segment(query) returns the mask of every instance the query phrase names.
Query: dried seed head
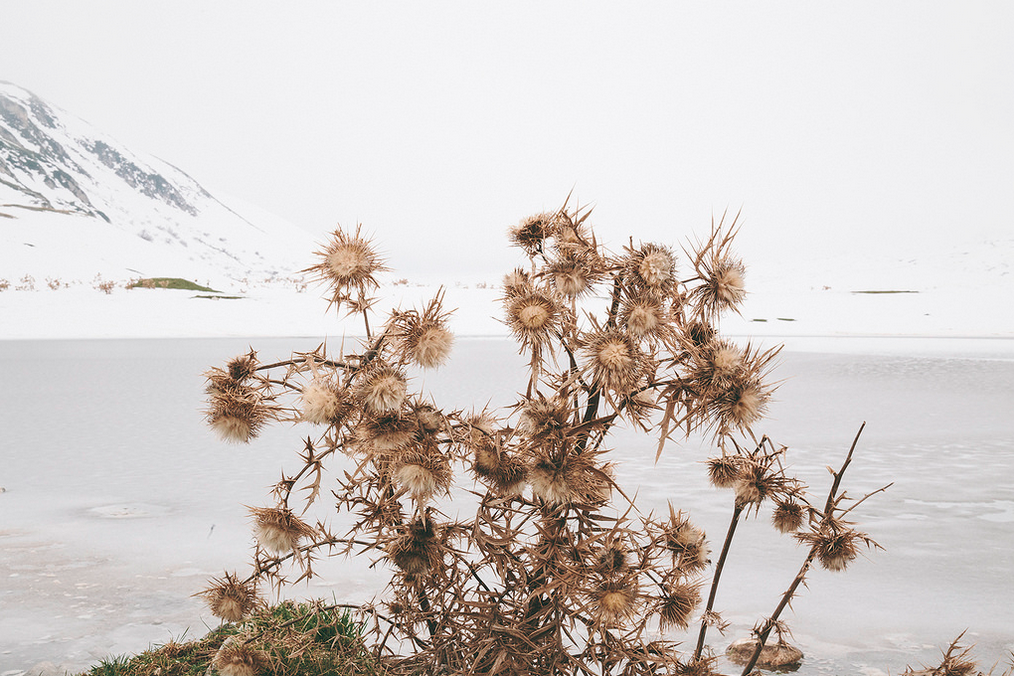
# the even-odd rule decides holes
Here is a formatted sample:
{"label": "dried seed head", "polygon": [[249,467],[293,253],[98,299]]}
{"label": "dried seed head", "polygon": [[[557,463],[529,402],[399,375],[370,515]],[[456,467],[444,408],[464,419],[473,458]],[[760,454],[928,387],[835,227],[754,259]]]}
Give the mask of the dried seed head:
{"label": "dried seed head", "polygon": [[745,267],[740,260],[725,258],[718,262],[713,271],[713,277],[707,281],[713,286],[713,292],[719,309],[735,309],[746,298],[746,292],[744,287]]}
{"label": "dried seed head", "polygon": [[239,622],[254,609],[259,606],[260,602],[257,594],[255,582],[241,582],[234,574],[228,573],[222,578],[216,578],[211,581],[211,585],[199,593],[208,605],[213,615],[227,622]]}
{"label": "dried seed head", "polygon": [[527,255],[533,256],[543,251],[544,247],[544,241],[553,234],[554,225],[556,214],[545,212],[524,218],[518,225],[511,228],[508,233],[511,244],[524,250]]}
{"label": "dried seed head", "polygon": [[588,361],[586,366],[591,372],[595,381],[604,388],[621,395],[631,392],[639,383],[646,372],[646,359],[631,336],[616,329],[608,328],[593,333],[584,340],[584,353]]}
{"label": "dried seed head", "polygon": [[741,260],[731,255],[730,248],[732,240],[736,232],[735,224],[728,232],[724,232],[721,223],[712,233],[708,241],[698,247],[695,252],[694,266],[700,283],[690,293],[689,300],[696,307],[698,316],[713,322],[719,315],[728,310],[738,311],[738,307],[747,296],[744,285],[745,267]]}
{"label": "dried seed head", "polygon": [[222,676],[255,676],[267,670],[268,661],[262,652],[257,650],[242,642],[230,637],[221,646],[216,653],[212,661],[212,666]]}
{"label": "dried seed head", "polygon": [[504,276],[502,286],[506,299],[511,299],[518,296],[523,295],[532,291],[532,281],[530,276],[524,269],[518,268]]}
{"label": "dried seed head", "polygon": [[636,580],[628,576],[618,580],[609,580],[601,583],[599,587],[593,591],[592,596],[595,606],[593,613],[594,618],[600,625],[611,626],[622,623],[632,617],[637,612],[639,604],[639,595]]}
{"label": "dried seed head", "polygon": [[680,513],[671,514],[670,519],[663,529],[663,544],[677,561],[679,567],[685,574],[690,575],[697,573],[706,568],[709,563],[710,548],[707,543],[704,531],[694,526]]}
{"label": "dried seed head", "polygon": [[559,437],[568,429],[572,412],[569,403],[561,398],[546,399],[540,395],[536,398],[530,398],[523,403],[518,423],[518,430],[529,437],[536,438],[550,436]]}
{"label": "dried seed head", "polygon": [[674,627],[683,630],[687,629],[693,612],[701,600],[699,586],[691,584],[675,584],[667,587],[663,592],[659,601],[657,611],[659,615],[660,629],[664,632]]}
{"label": "dried seed head", "polygon": [[491,443],[475,449],[473,460],[472,469],[475,474],[482,479],[495,491],[501,495],[516,495],[522,491],[527,481],[527,475],[524,463],[518,458],[497,450]]}
{"label": "dried seed head", "polygon": [[671,250],[667,247],[652,243],[648,243],[635,250],[628,247],[627,277],[640,286],[653,290],[667,293],[675,286],[675,260]]}
{"label": "dried seed head", "polygon": [[592,248],[588,247],[566,246],[559,249],[557,254],[552,260],[547,269],[554,286],[561,295],[570,299],[576,298],[590,291],[602,276],[604,264],[597,252]]}
{"label": "dried seed head", "polygon": [[277,408],[270,403],[270,397],[252,386],[235,382],[218,369],[214,369],[206,374],[209,382],[206,391],[209,396],[209,407],[205,411],[205,419],[220,438],[227,442],[246,443],[257,436],[263,427],[269,422],[277,419]]}
{"label": "dried seed head", "polygon": [[803,525],[805,513],[803,506],[800,503],[789,500],[790,501],[779,501],[774,509],[772,518],[773,524],[777,530],[783,533],[791,533],[797,531]]}
{"label": "dried seed head", "polygon": [[448,328],[447,321],[449,314],[442,311],[443,291],[442,288],[421,313],[414,310],[403,312],[393,312],[389,324],[389,333],[396,344],[399,353],[404,360],[418,365],[424,368],[434,368],[445,362],[453,344],[453,335]]}
{"label": "dried seed head", "polygon": [[416,421],[409,416],[402,416],[397,413],[364,416],[356,430],[353,446],[367,454],[378,453],[385,458],[388,452],[403,448],[413,441],[418,430]]}
{"label": "dried seed head", "polygon": [[393,413],[399,411],[407,396],[407,381],[404,374],[399,370],[391,366],[379,365],[370,368],[362,377],[358,385],[357,394],[358,399],[370,413],[380,415]]}
{"label": "dried seed head", "polygon": [[242,355],[234,358],[228,362],[226,368],[230,378],[235,382],[240,383],[244,381],[255,373],[259,363],[256,357],[256,352],[252,350],[246,355]]}
{"label": "dried seed head", "polygon": [[428,448],[423,448],[404,453],[399,457],[394,468],[394,478],[396,482],[408,489],[417,502],[425,502],[432,498],[438,491],[445,492],[449,489],[453,476],[448,458],[440,453],[436,446]]}
{"label": "dried seed head", "polygon": [[614,541],[609,543],[599,552],[595,569],[600,573],[606,575],[622,571],[627,568],[627,553],[622,543]]}
{"label": "dried seed head", "polygon": [[685,332],[685,336],[693,347],[702,347],[706,345],[712,340],[715,335],[715,329],[705,322],[698,320],[690,323],[687,327]]}
{"label": "dried seed head", "polygon": [[630,300],[624,303],[620,315],[620,320],[630,335],[636,338],[652,338],[660,335],[667,326],[667,319],[662,303],[649,296]]}
{"label": "dried seed head", "polygon": [[739,475],[734,485],[736,504],[742,507],[756,507],[769,496],[774,485],[774,475],[763,465],[753,462],[747,462],[740,469]]}
{"label": "dried seed head", "polygon": [[444,363],[450,352],[453,341],[453,334],[445,327],[438,325],[433,325],[424,328],[414,346],[413,353],[414,361],[424,368],[434,368]]}
{"label": "dried seed head", "polygon": [[410,578],[424,574],[442,565],[445,549],[442,529],[436,526],[431,519],[418,518],[400,529],[399,533],[387,548],[390,558],[401,571]]}
{"label": "dried seed head", "polygon": [[282,555],[290,553],[297,549],[300,539],[315,534],[314,529],[298,518],[288,508],[250,508],[250,512],[255,518],[255,535],[258,542],[263,549],[275,555]]}
{"label": "dried seed head", "polygon": [[314,424],[329,424],[336,422],[348,412],[349,405],[339,387],[329,380],[322,378],[317,378],[304,387],[300,396],[301,419]]}
{"label": "dried seed head", "polygon": [[335,289],[377,287],[374,274],[386,270],[382,259],[374,249],[372,243],[360,234],[361,226],[357,226],[355,234],[349,235],[339,229],[334,230],[331,238],[317,254],[322,257],[323,261],[305,271],[318,273],[320,278],[330,283]]}
{"label": "dried seed head", "polygon": [[741,464],[741,458],[734,456],[722,456],[715,458],[709,459],[707,463],[708,467],[709,480],[716,488],[729,488],[733,487],[739,478],[739,472]]}
{"label": "dried seed head", "polygon": [[506,297],[507,323],[516,337],[520,339],[524,346],[538,346],[547,342],[558,328],[561,320],[563,310],[552,294],[540,289],[536,289],[514,297]]}
{"label": "dried seed head", "polygon": [[611,485],[610,473],[612,466],[597,467],[593,460],[586,454],[568,456],[561,460],[553,459],[542,453],[534,456],[528,468],[528,479],[534,495],[550,504],[595,504],[609,497]]}
{"label": "dried seed head", "polygon": [[863,538],[856,531],[849,529],[843,530],[833,530],[828,533],[822,533],[815,536],[817,558],[825,569],[832,571],[844,571],[848,565],[857,557],[858,553],[857,541]]}

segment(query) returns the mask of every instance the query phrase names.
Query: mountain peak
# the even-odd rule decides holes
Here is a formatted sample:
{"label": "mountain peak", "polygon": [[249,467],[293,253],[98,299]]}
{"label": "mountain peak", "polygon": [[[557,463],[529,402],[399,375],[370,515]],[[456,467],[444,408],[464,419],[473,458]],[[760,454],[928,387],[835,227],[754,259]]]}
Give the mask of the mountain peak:
{"label": "mountain peak", "polygon": [[[108,234],[122,239],[122,256],[113,251],[79,251],[77,255],[94,259],[97,274],[138,269],[137,256],[161,267],[195,268],[219,278],[223,274],[236,279],[284,274],[300,269],[313,245],[309,234],[274,218],[250,218],[212,195],[187,173],[160,159],[131,150],[76,117],[52,105],[26,89],[8,82],[0,82],[0,214],[5,238],[24,239],[29,244],[47,229],[81,230],[81,223],[102,227],[103,242]],[[10,253],[20,247],[5,246],[0,259],[8,276],[12,270],[23,270],[23,274],[41,274],[25,267],[23,257]],[[25,227],[13,229],[12,220]]]}

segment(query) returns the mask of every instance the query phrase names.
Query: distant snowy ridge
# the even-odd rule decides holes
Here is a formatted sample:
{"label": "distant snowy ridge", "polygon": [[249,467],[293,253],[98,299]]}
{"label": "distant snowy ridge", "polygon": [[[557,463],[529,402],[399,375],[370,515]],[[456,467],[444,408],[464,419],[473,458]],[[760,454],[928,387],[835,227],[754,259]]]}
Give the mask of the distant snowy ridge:
{"label": "distant snowy ridge", "polygon": [[6,82],[0,82],[0,278],[13,282],[24,277],[74,279],[99,275],[115,278],[135,276],[179,276],[204,279],[260,279],[289,276],[304,267],[314,242],[309,234],[276,218],[244,213],[245,209],[215,197],[185,172],[160,159],[131,151],[81,120],[45,102],[27,90]]}

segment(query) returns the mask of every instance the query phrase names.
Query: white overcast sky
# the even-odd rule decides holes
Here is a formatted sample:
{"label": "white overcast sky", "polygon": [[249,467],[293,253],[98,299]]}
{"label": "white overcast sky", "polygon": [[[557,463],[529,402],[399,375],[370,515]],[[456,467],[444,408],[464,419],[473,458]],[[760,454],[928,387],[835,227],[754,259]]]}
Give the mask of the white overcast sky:
{"label": "white overcast sky", "polygon": [[504,255],[505,228],[531,212],[557,207],[573,188],[576,201],[593,204],[598,236],[618,250],[628,239],[679,242],[706,231],[713,214],[744,209],[743,247],[752,251],[786,250],[802,256],[859,255],[881,247],[897,250],[960,238],[1014,236],[1014,2],[516,2],[316,2],[107,0],[0,0],[0,79],[15,82],[139,151],[151,152],[185,170],[210,189],[248,200],[315,233],[359,222],[381,242],[393,266],[410,271],[457,269],[496,278],[517,254]]}

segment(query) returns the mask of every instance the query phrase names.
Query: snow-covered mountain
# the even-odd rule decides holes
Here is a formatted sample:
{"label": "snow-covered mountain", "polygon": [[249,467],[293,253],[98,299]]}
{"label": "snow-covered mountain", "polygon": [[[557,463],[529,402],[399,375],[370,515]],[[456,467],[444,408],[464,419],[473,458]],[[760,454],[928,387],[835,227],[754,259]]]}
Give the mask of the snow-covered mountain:
{"label": "snow-covered mountain", "polygon": [[[13,283],[27,275],[38,279],[82,279],[100,275],[113,279],[141,276],[170,276],[200,279],[260,279],[285,276],[306,267],[308,252],[313,250],[313,238],[301,229],[235,201],[213,196],[185,172],[160,159],[128,149],[85,122],[11,83],[0,82],[0,277]],[[66,255],[55,255],[70,250],[75,252],[69,267]]]}

